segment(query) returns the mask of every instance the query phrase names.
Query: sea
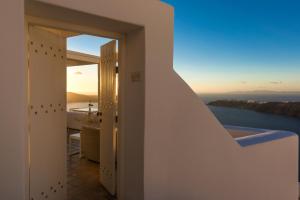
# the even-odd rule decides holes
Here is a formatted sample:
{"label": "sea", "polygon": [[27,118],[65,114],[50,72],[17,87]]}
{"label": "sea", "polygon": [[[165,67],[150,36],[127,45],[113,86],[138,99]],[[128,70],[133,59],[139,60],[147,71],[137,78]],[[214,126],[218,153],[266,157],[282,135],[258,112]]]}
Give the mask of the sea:
{"label": "sea", "polygon": [[[268,129],[275,130],[285,130],[294,132],[300,135],[300,119],[296,118],[278,115],[261,113],[249,110],[240,109],[223,107],[209,106],[210,110],[214,113],[217,119],[224,125],[230,125],[247,127]],[[300,102],[300,93],[296,94],[234,94],[199,94],[199,98],[206,103],[217,100],[252,100],[262,102]],[[90,102],[80,102],[76,103],[69,103],[67,106],[68,110],[74,108],[87,108],[89,103]],[[98,108],[98,103],[93,101],[93,108]]]}
{"label": "sea", "polygon": [[[275,130],[285,130],[294,132],[300,135],[300,119],[296,118],[278,115],[262,113],[254,111],[242,109],[230,108],[225,107],[209,106],[210,110],[214,113],[217,119],[224,125],[230,125],[247,127],[268,129]],[[251,100],[261,102],[300,102],[300,94],[244,94],[199,94],[200,98],[206,103],[217,100]]]}
{"label": "sea", "polygon": [[90,103],[94,106],[91,107],[97,109],[98,107],[98,103],[96,102],[75,102],[73,103],[67,103],[67,110],[70,111],[72,109],[76,109],[74,108],[79,109],[88,108]]}

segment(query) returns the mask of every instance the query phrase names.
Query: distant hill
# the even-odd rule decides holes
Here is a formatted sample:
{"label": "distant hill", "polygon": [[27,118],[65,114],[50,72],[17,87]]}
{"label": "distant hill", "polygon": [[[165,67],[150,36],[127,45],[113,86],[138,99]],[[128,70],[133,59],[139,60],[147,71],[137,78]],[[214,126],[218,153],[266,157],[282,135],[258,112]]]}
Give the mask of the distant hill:
{"label": "distant hill", "polygon": [[200,96],[209,95],[213,96],[220,95],[266,95],[283,96],[300,96],[300,91],[281,91],[263,90],[252,90],[250,91],[233,91],[229,92],[211,93],[203,93],[199,92],[198,95]]}
{"label": "distant hill", "polygon": [[300,95],[300,91],[280,91],[264,90],[255,90],[251,91],[236,91],[226,93],[228,94],[260,94],[273,95],[271,94],[278,95]]}
{"label": "distant hill", "polygon": [[300,95],[300,91],[281,91],[263,90],[254,90],[250,91],[235,91],[219,93],[199,93],[199,95],[239,95],[237,94],[246,95]]}
{"label": "distant hill", "polygon": [[67,92],[67,101],[68,103],[85,102],[90,102],[88,101],[97,102],[98,100],[98,96],[96,95],[87,95],[70,92]]}

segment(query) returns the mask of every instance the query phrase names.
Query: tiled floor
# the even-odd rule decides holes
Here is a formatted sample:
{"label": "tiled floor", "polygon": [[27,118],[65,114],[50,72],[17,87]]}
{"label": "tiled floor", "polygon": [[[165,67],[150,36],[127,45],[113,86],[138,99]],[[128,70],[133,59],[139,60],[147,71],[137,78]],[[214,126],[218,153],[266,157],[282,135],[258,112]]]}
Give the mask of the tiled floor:
{"label": "tiled floor", "polygon": [[[104,189],[101,185],[99,181],[99,164],[85,159],[80,159],[79,154],[71,156],[68,156],[67,164],[68,170],[67,182],[68,186],[67,190],[68,194],[68,200],[114,200]],[[73,152],[79,149],[79,142],[73,141],[70,150]]]}

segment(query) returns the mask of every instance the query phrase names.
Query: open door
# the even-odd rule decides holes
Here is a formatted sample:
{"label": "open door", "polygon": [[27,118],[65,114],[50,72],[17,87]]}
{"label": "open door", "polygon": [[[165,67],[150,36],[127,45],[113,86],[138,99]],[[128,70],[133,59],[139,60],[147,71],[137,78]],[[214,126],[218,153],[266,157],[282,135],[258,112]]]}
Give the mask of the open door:
{"label": "open door", "polygon": [[100,181],[103,186],[113,195],[115,195],[116,189],[116,121],[117,117],[116,115],[117,111],[116,96],[116,66],[117,62],[116,45],[116,41],[112,41],[101,47],[100,70],[100,110],[102,114],[101,120],[100,131]]}
{"label": "open door", "polygon": [[33,26],[29,26],[28,47],[28,67],[29,83],[28,87],[29,105],[29,140],[30,192],[30,199],[34,200],[41,199],[66,200],[66,109],[66,39],[59,35],[48,31],[40,27]]}

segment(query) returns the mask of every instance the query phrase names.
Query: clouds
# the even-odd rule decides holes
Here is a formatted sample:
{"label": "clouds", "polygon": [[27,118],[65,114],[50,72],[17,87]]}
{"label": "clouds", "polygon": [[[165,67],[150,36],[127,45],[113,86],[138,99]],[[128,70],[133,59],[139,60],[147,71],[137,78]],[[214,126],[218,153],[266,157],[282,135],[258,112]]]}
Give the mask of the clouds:
{"label": "clouds", "polygon": [[67,91],[70,92],[80,93],[87,94],[93,94],[98,92],[98,65],[93,66],[95,65],[88,66],[82,65],[80,66],[68,67],[67,70]]}
{"label": "clouds", "polygon": [[270,81],[269,84],[276,85],[280,85],[284,83],[281,81]]}
{"label": "clouds", "polygon": [[[270,81],[268,82],[267,83],[267,84],[276,85],[281,85],[284,83],[281,81]],[[240,84],[245,85],[249,83],[249,84],[253,83],[250,81],[250,82],[243,80],[245,81],[239,81]],[[266,83],[267,82],[263,83],[266,84]]]}

